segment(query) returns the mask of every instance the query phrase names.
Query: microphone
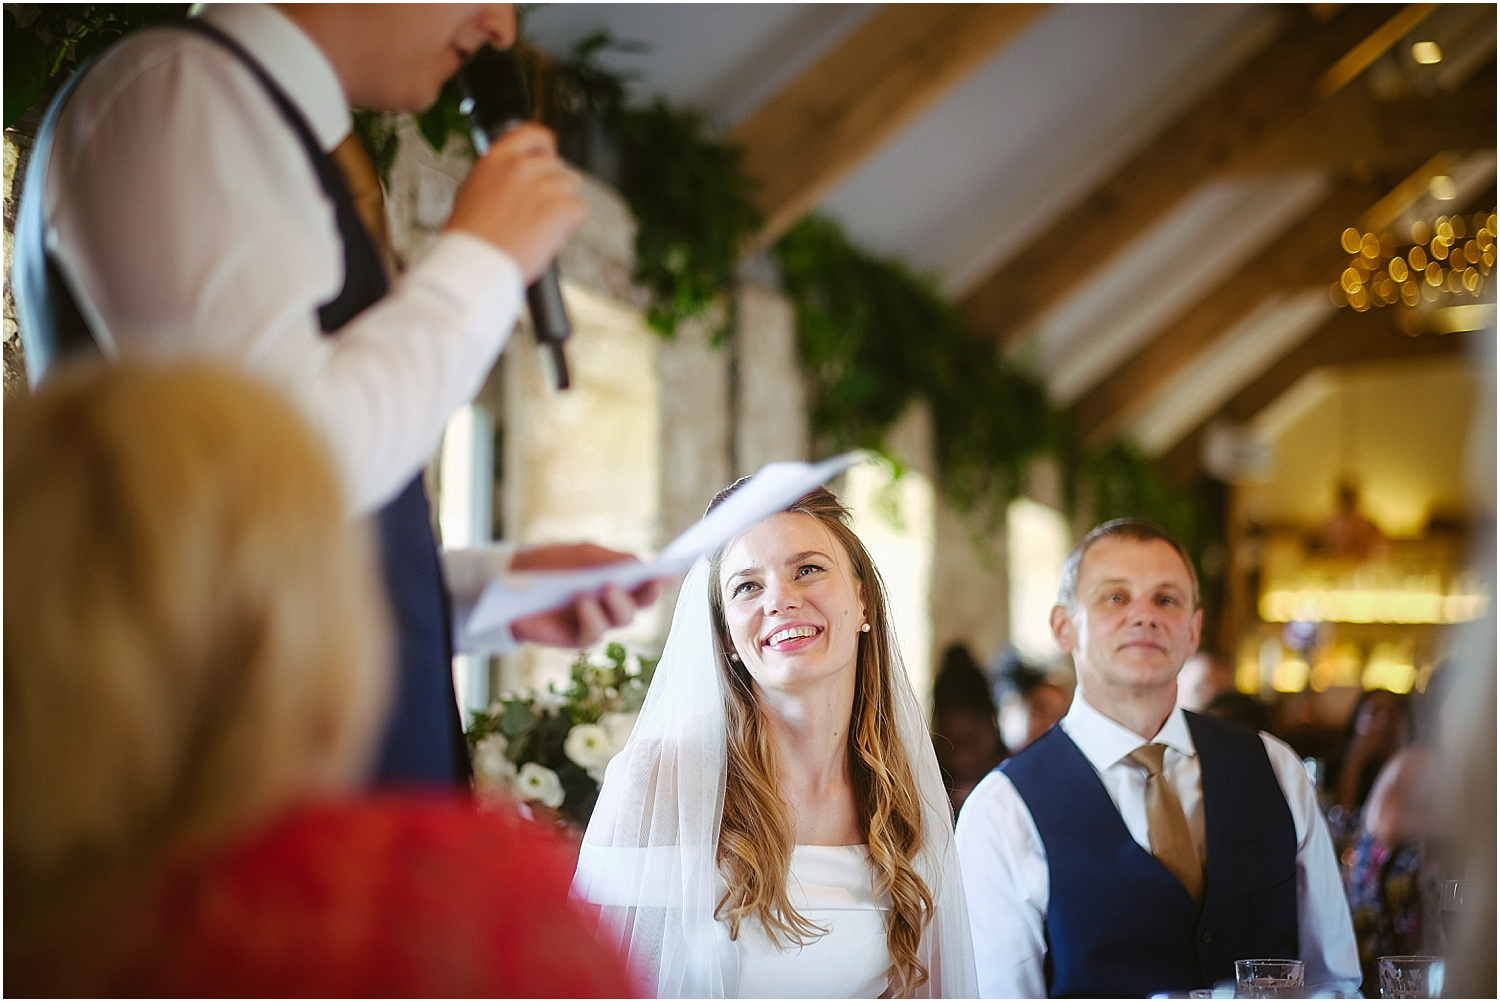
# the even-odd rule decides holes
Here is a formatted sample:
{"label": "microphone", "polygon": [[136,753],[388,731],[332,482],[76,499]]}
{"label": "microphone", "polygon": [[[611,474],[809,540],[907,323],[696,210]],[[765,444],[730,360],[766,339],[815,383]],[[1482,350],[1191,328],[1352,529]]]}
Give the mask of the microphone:
{"label": "microphone", "polygon": [[[512,53],[487,47],[481,48],[459,74],[460,110],[469,122],[472,140],[477,154],[484,155],[493,141],[531,119],[531,102],[519,61]],[[572,330],[560,290],[556,261],[525,291],[537,345],[546,349],[551,361],[557,390],[567,390],[570,382],[564,344]]]}

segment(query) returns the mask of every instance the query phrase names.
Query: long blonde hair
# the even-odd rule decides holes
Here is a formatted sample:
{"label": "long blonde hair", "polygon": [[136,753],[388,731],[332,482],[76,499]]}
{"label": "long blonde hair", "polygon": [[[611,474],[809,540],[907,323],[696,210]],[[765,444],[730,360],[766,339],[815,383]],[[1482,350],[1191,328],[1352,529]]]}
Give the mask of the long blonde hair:
{"label": "long blonde hair", "polygon": [[[899,666],[884,586],[868,552],[848,525],[848,512],[831,492],[818,487],[785,510],[814,517],[840,541],[850,560],[864,597],[870,632],[859,634],[856,687],[849,737],[849,762],[859,823],[867,838],[877,896],[890,894],[891,910],[887,933],[891,985],[896,995],[910,998],[929,976],[917,953],[922,933],[934,914],[932,893],[912,864],[924,841],[920,802],[893,712],[892,672]],[[717,861],[728,887],[715,912],[736,938],[743,919],[757,918],[773,941],[807,942],[824,932],[792,907],[786,891],[794,834],[788,813],[778,791],[778,766],[773,741],[760,713],[749,674],[741,663],[729,661],[723,640],[728,634],[720,583],[722,549],[711,556],[709,589],[719,667],[726,680],[728,767]],[[739,486],[738,482],[715,498],[715,506]]]}
{"label": "long blonde hair", "polygon": [[349,786],[366,767],[389,690],[387,627],[369,538],[347,516],[339,483],[323,444],[273,392],[245,378],[204,367],[125,366],[57,373],[31,398],[6,403],[4,431],[4,848],[7,918],[91,880],[143,873],[161,853],[199,840],[210,841],[270,815],[310,792]]}

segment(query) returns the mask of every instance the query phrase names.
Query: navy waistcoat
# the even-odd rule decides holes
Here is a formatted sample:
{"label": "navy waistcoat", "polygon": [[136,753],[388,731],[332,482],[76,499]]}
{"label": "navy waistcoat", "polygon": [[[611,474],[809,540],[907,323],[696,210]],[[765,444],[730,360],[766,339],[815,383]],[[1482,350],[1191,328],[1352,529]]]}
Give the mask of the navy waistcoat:
{"label": "navy waistcoat", "polygon": [[[377,782],[447,784],[468,780],[469,760],[452,684],[452,645],[448,601],[421,472],[375,516],[382,568],[397,635],[398,677],[393,708],[380,748],[374,776]],[[16,249],[16,291],[24,346],[34,384],[51,364],[76,351],[97,350],[96,343],[46,245],[41,205],[51,137],[58,116],[85,66],[54,99],[34,145],[22,210],[27,226],[18,218]],[[344,180],[301,113],[253,57],[230,37],[198,19],[178,24],[216,42],[242,62],[262,86],[305,149],[321,187],[333,203],[343,248],[345,282],[338,296],[318,309],[320,328],[330,336],[387,293],[387,280],[377,251],[356,210]]]}
{"label": "navy waistcoat", "polygon": [[1048,861],[1049,895],[1044,929],[1048,946],[1045,974],[1051,997],[1147,997],[1155,993],[1205,988],[1232,976],[1234,960],[1253,957],[1298,958],[1296,862],[1296,837],[1291,813],[1258,733],[1207,716],[1185,714],[1200,762],[1207,855],[1204,901],[1201,910],[1180,882],[1153,856],[1134,841],[1093,766],[1063,730],[1056,726],[1000,767],[1018,790],[1036,823]]}

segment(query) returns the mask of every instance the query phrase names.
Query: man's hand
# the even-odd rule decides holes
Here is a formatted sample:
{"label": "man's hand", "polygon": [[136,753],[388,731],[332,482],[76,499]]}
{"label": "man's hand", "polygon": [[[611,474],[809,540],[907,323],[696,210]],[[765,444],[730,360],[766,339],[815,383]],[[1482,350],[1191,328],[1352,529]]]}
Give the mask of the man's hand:
{"label": "man's hand", "polygon": [[469,233],[497,246],[515,260],[527,285],[539,278],[587,216],[587,206],[581,194],[578,176],[556,155],[554,134],[542,126],[525,123],[498,139],[476,163],[457,193],[446,229]]}
{"label": "man's hand", "polygon": [[[660,594],[661,580],[650,580],[629,592],[617,585],[608,585],[597,595],[584,595],[563,608],[518,619],[511,626],[515,640],[557,647],[587,647],[597,642],[606,630],[628,624],[638,610],[652,604]],[[571,570],[637,560],[633,555],[587,543],[538,546],[517,551],[509,564],[512,571]]]}

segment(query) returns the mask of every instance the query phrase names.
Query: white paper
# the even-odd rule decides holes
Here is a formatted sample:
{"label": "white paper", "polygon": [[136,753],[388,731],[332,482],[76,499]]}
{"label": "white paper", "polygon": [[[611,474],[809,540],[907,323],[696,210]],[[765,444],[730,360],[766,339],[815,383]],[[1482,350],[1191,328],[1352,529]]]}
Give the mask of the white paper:
{"label": "white paper", "polygon": [[768,464],[713,511],[670,543],[655,560],[638,563],[631,562],[575,571],[517,573],[495,578],[488,584],[472,610],[467,625],[470,635],[476,639],[508,628],[514,620],[566,605],[582,594],[595,593],[611,582],[629,590],[653,578],[670,576],[688,568],[700,556],[729,541],[745,529],[787,507],[798,498],[861,460],[861,454],[850,452],[817,463],[781,462]]}

